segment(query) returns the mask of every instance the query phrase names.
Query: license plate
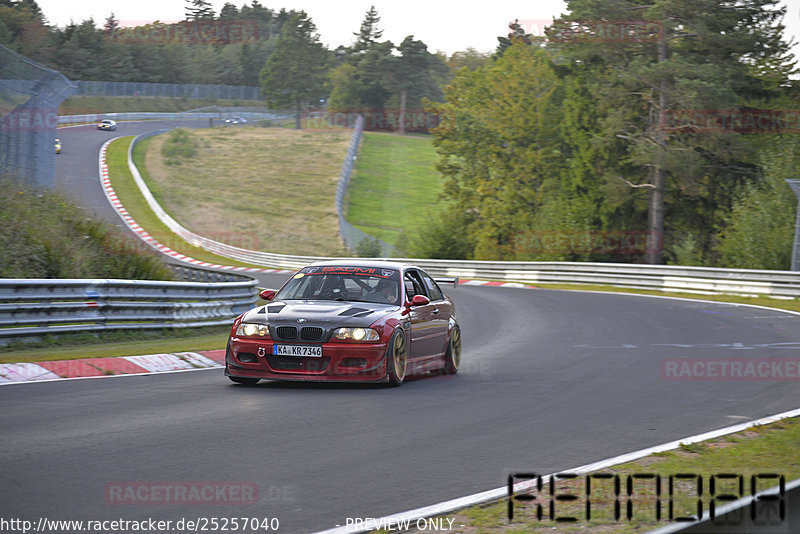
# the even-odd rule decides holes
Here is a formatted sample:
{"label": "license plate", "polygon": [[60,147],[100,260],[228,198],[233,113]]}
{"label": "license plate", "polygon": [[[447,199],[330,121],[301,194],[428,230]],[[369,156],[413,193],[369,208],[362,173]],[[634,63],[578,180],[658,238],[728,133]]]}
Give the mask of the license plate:
{"label": "license plate", "polygon": [[288,356],[313,357],[322,357],[322,346],[283,345],[273,345],[273,355]]}

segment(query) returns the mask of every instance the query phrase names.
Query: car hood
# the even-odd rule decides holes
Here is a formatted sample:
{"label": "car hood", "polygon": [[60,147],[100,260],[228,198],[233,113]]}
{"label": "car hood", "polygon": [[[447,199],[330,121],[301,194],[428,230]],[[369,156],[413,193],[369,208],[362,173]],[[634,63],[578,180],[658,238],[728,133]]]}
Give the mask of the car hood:
{"label": "car hood", "polygon": [[312,326],[368,326],[387,313],[397,310],[396,306],[375,303],[308,300],[301,301],[275,301],[253,309],[245,314],[243,322],[263,323],[267,322],[272,326],[284,324],[298,324]]}

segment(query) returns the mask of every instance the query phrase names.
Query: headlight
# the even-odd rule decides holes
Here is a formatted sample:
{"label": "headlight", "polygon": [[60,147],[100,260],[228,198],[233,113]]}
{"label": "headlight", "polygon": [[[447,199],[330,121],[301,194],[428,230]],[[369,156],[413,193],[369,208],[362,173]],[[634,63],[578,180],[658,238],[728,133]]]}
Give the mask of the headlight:
{"label": "headlight", "polygon": [[366,341],[379,341],[379,336],[376,330],[369,328],[338,328],[333,332],[332,337],[341,340]]}
{"label": "headlight", "polygon": [[242,323],[237,327],[236,334],[237,336],[250,337],[269,337],[269,333],[268,326],[264,324],[246,323]]}

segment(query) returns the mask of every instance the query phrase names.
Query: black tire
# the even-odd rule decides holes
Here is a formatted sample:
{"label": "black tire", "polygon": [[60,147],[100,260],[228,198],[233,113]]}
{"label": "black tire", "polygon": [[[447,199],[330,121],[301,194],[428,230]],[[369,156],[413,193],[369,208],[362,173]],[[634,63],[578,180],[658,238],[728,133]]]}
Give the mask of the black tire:
{"label": "black tire", "polygon": [[386,354],[386,363],[388,382],[390,386],[399,386],[404,380],[406,375],[408,362],[407,353],[407,347],[404,332],[398,328],[395,331],[389,343]]}
{"label": "black tire", "polygon": [[461,343],[460,330],[457,325],[453,330],[450,337],[447,350],[444,357],[444,361],[445,365],[443,370],[444,374],[453,375],[457,373],[461,360]]}
{"label": "black tire", "polygon": [[235,383],[245,385],[254,385],[258,383],[261,379],[246,377],[228,376],[229,379]]}

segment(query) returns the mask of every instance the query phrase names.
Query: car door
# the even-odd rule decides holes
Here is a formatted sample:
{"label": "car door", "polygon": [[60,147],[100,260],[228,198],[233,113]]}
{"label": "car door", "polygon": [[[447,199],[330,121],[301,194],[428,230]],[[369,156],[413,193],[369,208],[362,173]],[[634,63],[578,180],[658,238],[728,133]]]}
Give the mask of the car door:
{"label": "car door", "polygon": [[437,355],[443,354],[446,349],[447,338],[450,319],[454,311],[452,302],[446,298],[436,282],[424,271],[419,271],[419,274],[425,284],[429,299],[434,307],[432,313],[432,323],[431,330],[433,339],[431,340],[433,353]]}
{"label": "car door", "polygon": [[[436,317],[439,312],[434,303],[410,307],[411,331],[410,340],[409,359],[423,362],[427,359],[434,357],[437,353],[435,345],[437,336],[436,327]],[[414,270],[409,270],[405,272],[404,281],[408,302],[416,295],[422,295],[430,298],[426,287],[418,271]]]}

